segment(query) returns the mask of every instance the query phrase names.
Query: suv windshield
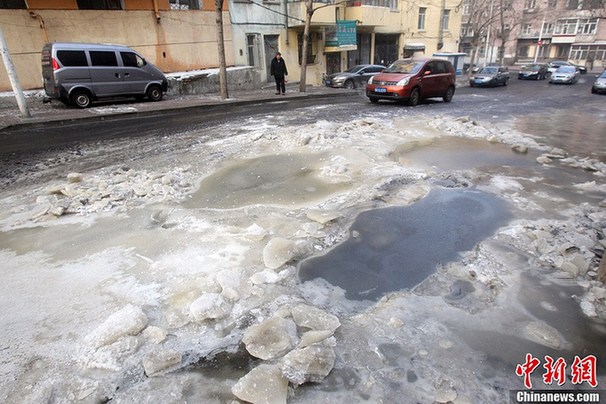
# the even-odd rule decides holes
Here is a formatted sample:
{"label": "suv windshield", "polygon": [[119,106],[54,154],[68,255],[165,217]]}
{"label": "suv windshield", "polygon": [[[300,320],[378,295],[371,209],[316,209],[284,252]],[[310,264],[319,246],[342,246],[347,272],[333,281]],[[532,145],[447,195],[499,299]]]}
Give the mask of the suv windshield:
{"label": "suv windshield", "polygon": [[385,73],[391,73],[412,74],[416,74],[420,70],[423,65],[423,62],[408,60],[404,60],[400,61],[396,61],[383,71]]}

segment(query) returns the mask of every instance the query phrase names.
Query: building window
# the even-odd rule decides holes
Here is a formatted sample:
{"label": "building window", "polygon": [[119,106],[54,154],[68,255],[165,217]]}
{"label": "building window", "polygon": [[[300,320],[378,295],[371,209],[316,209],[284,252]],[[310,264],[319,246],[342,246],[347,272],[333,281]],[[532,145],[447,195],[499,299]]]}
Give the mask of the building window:
{"label": "building window", "polygon": [[77,0],[78,9],[99,10],[121,10],[123,9],[121,0]]}
{"label": "building window", "polygon": [[463,15],[467,16],[470,15],[471,6],[469,0],[465,0],[465,1],[463,5]]}
{"label": "building window", "polygon": [[442,25],[442,29],[447,32],[449,25],[450,10],[443,10]]}
{"label": "building window", "polygon": [[261,53],[260,48],[261,42],[259,34],[246,34],[247,48],[247,55],[248,65],[255,67],[260,67]]}
{"label": "building window", "polygon": [[26,0],[0,0],[0,9],[26,9],[27,7],[25,1]]}
{"label": "building window", "polygon": [[527,36],[532,34],[532,25],[527,23],[522,25],[522,34]]}
{"label": "building window", "polygon": [[582,34],[586,35],[595,34],[597,30],[597,19],[595,18],[593,19],[583,19],[579,20],[577,32],[578,34]]}
{"label": "building window", "polygon": [[544,23],[542,29],[542,35],[548,35],[553,33],[554,31],[554,24],[552,23]]}
{"label": "building window", "polygon": [[532,10],[536,8],[536,0],[526,0],[525,7],[528,10]]}
{"label": "building window", "polygon": [[567,4],[566,8],[569,10],[576,10],[579,6],[579,0],[567,0]]}
{"label": "building window", "polygon": [[577,20],[575,19],[561,19],[556,22],[556,26],[554,32],[554,34],[565,35],[570,34],[574,34],[576,31],[577,24]]}
{"label": "building window", "polygon": [[426,12],[427,8],[423,7],[420,7],[419,9],[418,22],[418,29],[419,31],[423,31],[425,30]]}
{"label": "building window", "polygon": [[555,8],[557,5],[557,0],[548,0],[547,3],[548,8]]}
{"label": "building window", "polygon": [[170,6],[171,10],[188,10],[199,9],[199,1],[197,0],[170,0]]}

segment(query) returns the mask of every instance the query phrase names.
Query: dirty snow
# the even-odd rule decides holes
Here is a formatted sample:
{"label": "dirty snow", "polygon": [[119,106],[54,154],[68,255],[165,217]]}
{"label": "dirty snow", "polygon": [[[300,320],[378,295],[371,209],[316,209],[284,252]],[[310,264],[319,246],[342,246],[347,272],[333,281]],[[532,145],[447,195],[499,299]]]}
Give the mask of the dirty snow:
{"label": "dirty snow", "polygon": [[[399,402],[407,396],[411,402],[504,402],[509,390],[522,387],[513,370],[527,352],[567,357],[588,352],[604,358],[595,348],[603,345],[606,291],[598,278],[598,255],[604,252],[605,164],[537,145],[529,136],[506,127],[494,127],[462,117],[427,117],[425,124],[411,127],[401,117],[389,121],[365,118],[339,124],[325,121],[279,128],[254,120],[239,130],[219,126],[218,132],[233,130],[233,135],[194,144],[174,158],[150,155],[146,160],[84,172],[66,171],[64,178],[45,185],[23,185],[3,192],[0,201],[1,319],[0,402],[226,402],[239,398],[255,402],[362,402]],[[296,264],[302,259],[324,253],[345,240],[356,213],[373,208],[414,203],[434,188],[476,187],[508,201],[516,218],[455,262],[446,263],[414,290],[392,292],[375,303],[347,301],[343,290],[321,279],[299,283]],[[531,168],[441,170],[402,163],[389,156],[408,142],[415,149],[438,136],[460,137],[507,145],[515,153],[528,153]],[[290,154],[311,162],[303,167],[263,167],[258,187],[267,191],[265,202],[243,198],[231,207],[206,206],[192,197],[202,181],[211,177],[220,185],[225,171],[247,159]],[[309,184],[301,203],[291,204],[291,182],[302,176],[311,176],[321,183],[332,184],[336,192],[319,192]],[[569,170],[580,178],[571,190],[545,181],[551,169]],[[228,186],[248,186],[235,175]],[[222,192],[219,185],[208,192]]]}

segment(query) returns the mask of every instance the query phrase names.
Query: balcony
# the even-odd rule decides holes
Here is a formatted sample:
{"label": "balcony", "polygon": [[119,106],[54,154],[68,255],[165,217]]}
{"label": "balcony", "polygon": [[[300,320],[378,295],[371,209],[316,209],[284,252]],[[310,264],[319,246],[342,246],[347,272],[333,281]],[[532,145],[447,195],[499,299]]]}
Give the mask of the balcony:
{"label": "balcony", "polygon": [[346,3],[345,15],[345,19],[358,21],[359,27],[399,26],[400,20],[400,13],[397,7],[398,2],[394,0],[351,0]]}
{"label": "balcony", "polygon": [[[335,8],[339,6],[332,4],[326,7],[320,8],[314,12],[311,22],[311,27],[334,26],[335,24]],[[288,2],[288,13],[291,18],[289,21],[289,27],[303,27],[307,12],[305,2],[303,1],[296,1],[292,2]],[[314,9],[321,6],[325,6],[327,3],[316,2],[312,4]]]}

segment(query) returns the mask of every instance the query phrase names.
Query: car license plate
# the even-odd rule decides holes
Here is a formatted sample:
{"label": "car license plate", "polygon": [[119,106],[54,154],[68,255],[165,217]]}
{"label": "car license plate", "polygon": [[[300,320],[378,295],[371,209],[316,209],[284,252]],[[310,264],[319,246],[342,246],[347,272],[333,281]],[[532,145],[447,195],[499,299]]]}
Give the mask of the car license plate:
{"label": "car license plate", "polygon": [[385,88],[375,88],[375,92],[378,93],[386,93],[387,91],[387,89]]}

